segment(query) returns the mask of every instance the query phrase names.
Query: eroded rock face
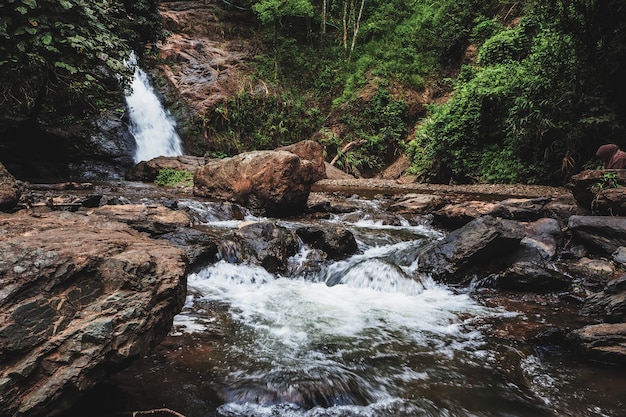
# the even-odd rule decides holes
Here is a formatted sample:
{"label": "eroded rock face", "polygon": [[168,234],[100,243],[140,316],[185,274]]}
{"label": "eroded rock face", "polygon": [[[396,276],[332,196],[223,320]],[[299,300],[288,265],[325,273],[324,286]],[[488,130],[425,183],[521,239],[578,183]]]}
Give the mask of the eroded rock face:
{"label": "eroded rock face", "polygon": [[18,202],[21,195],[20,187],[15,179],[6,169],[2,163],[0,163],[0,211],[10,211]]}
{"label": "eroded rock face", "polygon": [[348,230],[341,226],[331,226],[326,228],[322,228],[314,226],[305,226],[297,229],[296,232],[303,242],[310,244],[314,248],[319,249],[325,253],[331,259],[342,259],[357,252],[358,246],[353,234]]}
{"label": "eroded rock face", "polygon": [[282,217],[300,213],[306,210],[308,197],[313,183],[320,179],[319,161],[314,161],[303,159],[294,153],[283,150],[249,152],[221,160],[212,160],[196,171],[194,178],[194,195],[225,200],[235,202],[266,215],[276,217]]}
{"label": "eroded rock face", "polygon": [[59,413],[110,372],[126,365],[133,359],[145,354],[162,340],[170,329],[173,317],[182,307],[185,297],[187,261],[184,252],[161,240],[153,240],[121,223],[110,221],[101,216],[64,212],[53,212],[32,216],[22,212],[12,215],[0,214],[0,308],[0,409],[3,415],[38,416]]}

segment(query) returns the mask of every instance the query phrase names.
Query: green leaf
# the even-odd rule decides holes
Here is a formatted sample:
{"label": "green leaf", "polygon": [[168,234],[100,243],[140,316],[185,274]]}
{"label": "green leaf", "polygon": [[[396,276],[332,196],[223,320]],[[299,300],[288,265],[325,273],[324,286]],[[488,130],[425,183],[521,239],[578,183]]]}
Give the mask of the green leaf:
{"label": "green leaf", "polygon": [[22,6],[18,6],[17,8],[16,6],[16,11],[23,15],[27,14],[28,12],[27,8]]}
{"label": "green leaf", "polygon": [[52,41],[52,37],[50,33],[46,33],[42,38],[42,41],[44,45],[50,45]]}

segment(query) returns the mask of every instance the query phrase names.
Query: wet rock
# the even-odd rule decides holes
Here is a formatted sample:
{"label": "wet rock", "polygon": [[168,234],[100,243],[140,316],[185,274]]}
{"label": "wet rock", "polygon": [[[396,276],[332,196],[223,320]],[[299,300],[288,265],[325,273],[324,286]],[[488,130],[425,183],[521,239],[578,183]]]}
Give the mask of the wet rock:
{"label": "wet rock", "polygon": [[574,197],[579,205],[587,209],[591,209],[593,205],[594,200],[599,192],[608,189],[626,185],[626,170],[586,170],[574,175],[570,179],[570,186]]}
{"label": "wet rock", "polygon": [[519,261],[507,268],[504,272],[497,274],[493,277],[497,288],[508,290],[541,293],[564,290],[570,287],[572,282],[571,278],[551,267],[547,263],[540,261]]}
{"label": "wet rock", "polygon": [[434,221],[442,226],[455,229],[461,227],[483,215],[488,215],[496,210],[497,204],[492,202],[476,201],[469,201],[458,204],[453,204],[447,205],[433,213],[433,217]]}
{"label": "wet rock", "polygon": [[577,330],[573,331],[571,335],[574,340],[592,359],[603,362],[622,365],[626,365],[626,323],[603,323],[601,324],[589,325]]}
{"label": "wet rock", "polygon": [[15,178],[10,174],[2,163],[0,163],[0,211],[11,211],[17,204],[21,195],[21,190]]}
{"label": "wet rock", "polygon": [[559,245],[563,238],[563,233],[556,219],[544,218],[525,225],[525,237],[522,239],[521,244],[534,248],[539,252],[544,259],[552,259],[556,256]]}
{"label": "wet rock", "polygon": [[314,226],[307,226],[296,229],[296,234],[306,243],[317,249],[321,250],[331,259],[337,260],[342,259],[357,252],[358,248],[357,243],[352,233],[343,227],[339,226],[330,226],[326,228],[322,228]]}
{"label": "wet rock", "polygon": [[602,216],[571,216],[568,222],[568,227],[574,238],[589,248],[598,252],[609,255],[616,251],[620,246],[626,246],[626,218]]}
{"label": "wet rock", "polygon": [[435,278],[449,283],[456,284],[467,282],[471,271],[475,267],[480,269],[483,273],[487,271],[490,263],[496,263],[519,248],[524,232],[523,226],[517,221],[494,218],[490,216],[483,216],[450,233],[443,239],[419,256],[420,271],[429,273]]}
{"label": "wet rock", "polygon": [[239,258],[248,263],[260,265],[271,273],[278,273],[286,271],[288,266],[288,258],[296,254],[298,247],[298,242],[295,234],[287,229],[272,222],[267,221],[245,224],[238,229],[234,234],[240,243]]}
{"label": "wet rock", "polygon": [[441,208],[445,203],[443,198],[437,195],[417,194],[406,194],[398,201],[389,206],[388,210],[400,214],[426,214]]}
{"label": "wet rock", "polygon": [[108,205],[95,209],[92,213],[96,215],[105,217],[111,220],[122,222],[127,224],[136,230],[148,233],[153,236],[158,236],[167,233],[172,233],[181,227],[190,226],[190,217],[183,211],[170,209],[158,204],[147,205],[135,204],[125,204],[123,205]]}
{"label": "wet rock", "polygon": [[195,269],[215,260],[218,253],[218,248],[215,237],[203,232],[204,231],[184,227],[180,227],[175,230],[161,235],[160,238],[166,240],[175,246],[185,251],[190,263],[190,269]]}
{"label": "wet rock", "polygon": [[130,181],[136,181],[153,182],[157,177],[159,173],[162,169],[174,169],[180,171],[186,171],[193,174],[199,168],[205,165],[205,158],[192,156],[182,155],[184,156],[176,156],[172,157],[162,156],[146,161],[140,162],[127,171],[126,175],[126,179]]}
{"label": "wet rock", "polygon": [[0,407],[3,415],[38,416],[60,413],[88,390],[116,369],[124,367],[133,360],[146,354],[164,338],[172,324],[173,316],[181,310],[185,297],[186,258],[183,252],[164,241],[155,241],[121,223],[107,221],[104,217],[65,212],[50,212],[33,217],[23,211],[14,215],[0,214],[0,307]]}
{"label": "wet rock", "polygon": [[238,203],[260,213],[273,217],[282,217],[304,212],[312,184],[320,179],[319,162],[302,159],[294,153],[282,150],[275,151],[259,151],[243,153],[234,157],[216,161],[210,161],[204,166],[197,170],[194,179],[194,195],[220,199]]}
{"label": "wet rock", "polygon": [[600,316],[603,321],[611,323],[626,322],[626,275],[608,281],[603,291],[597,293],[589,297],[585,302],[582,309],[582,313],[591,316]]}

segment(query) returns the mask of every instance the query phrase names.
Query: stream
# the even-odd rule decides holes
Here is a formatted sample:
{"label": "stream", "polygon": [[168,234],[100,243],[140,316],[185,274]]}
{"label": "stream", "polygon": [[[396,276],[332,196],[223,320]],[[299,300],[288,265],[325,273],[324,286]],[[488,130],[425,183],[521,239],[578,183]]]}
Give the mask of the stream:
{"label": "stream", "polygon": [[[449,288],[420,273],[415,255],[443,235],[425,222],[380,220],[380,200],[355,197],[353,203],[362,206],[358,212],[332,215],[326,219],[274,220],[290,229],[305,224],[341,224],[354,234],[360,251],[346,259],[332,262],[314,257],[315,251],[303,244],[290,261],[287,272],[277,276],[258,266],[237,262],[238,256],[225,241],[221,247],[221,259],[189,275],[187,300],[168,337],[154,352],[112,378],[105,387],[112,392],[95,394],[103,404],[98,409],[109,414],[166,407],[187,417],[238,416],[280,417],[439,416],[467,417],[472,416],[623,416],[626,396],[626,377],[622,370],[578,360],[558,343],[530,337],[555,327],[577,326],[577,311],[551,296],[509,295],[477,290]],[[190,201],[179,201],[179,206],[195,214],[200,227],[222,234],[241,225],[217,203]],[[243,221],[265,220],[247,214]]]}

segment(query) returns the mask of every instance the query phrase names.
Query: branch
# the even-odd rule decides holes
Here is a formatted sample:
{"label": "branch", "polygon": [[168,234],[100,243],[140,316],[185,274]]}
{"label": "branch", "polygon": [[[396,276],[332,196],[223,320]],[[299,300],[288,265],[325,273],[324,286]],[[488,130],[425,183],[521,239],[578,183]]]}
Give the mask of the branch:
{"label": "branch", "polygon": [[337,154],[330,163],[331,166],[334,166],[341,156],[347,152],[354,147],[360,146],[366,143],[367,143],[367,141],[363,139],[359,140],[352,141],[345,145]]}

